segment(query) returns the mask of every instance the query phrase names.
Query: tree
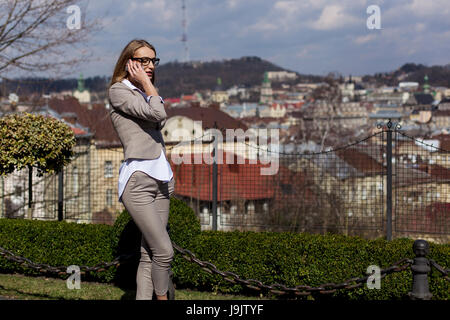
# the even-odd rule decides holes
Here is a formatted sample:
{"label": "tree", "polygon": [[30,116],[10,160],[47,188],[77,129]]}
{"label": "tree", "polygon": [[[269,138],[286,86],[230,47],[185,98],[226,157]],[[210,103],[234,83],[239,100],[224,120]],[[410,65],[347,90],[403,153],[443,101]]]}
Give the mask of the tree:
{"label": "tree", "polygon": [[26,113],[15,113],[0,118],[0,175],[6,175],[16,170],[35,167],[38,171],[38,176],[43,176],[44,173],[51,172],[57,172],[71,161],[73,154],[73,148],[75,144],[75,137],[72,130],[64,123],[54,118]]}
{"label": "tree", "polygon": [[[88,59],[88,53],[84,47],[77,53],[77,46],[82,44],[89,34],[101,28],[99,20],[87,21],[85,11],[81,10],[83,0],[1,0],[0,5],[0,73],[4,74],[13,70],[16,71],[20,70],[29,73],[35,72],[50,71],[54,74],[60,72],[62,68],[72,67]],[[76,24],[78,16],[81,24]]]}

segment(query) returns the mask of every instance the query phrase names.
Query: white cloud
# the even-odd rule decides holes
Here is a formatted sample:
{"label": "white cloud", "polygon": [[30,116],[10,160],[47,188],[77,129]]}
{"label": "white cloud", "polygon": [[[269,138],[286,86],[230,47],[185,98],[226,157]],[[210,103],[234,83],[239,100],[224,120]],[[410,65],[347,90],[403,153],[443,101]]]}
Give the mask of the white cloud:
{"label": "white cloud", "polygon": [[376,37],[377,36],[373,33],[369,34],[363,36],[360,36],[354,39],[353,42],[360,45],[367,43],[374,40]]}
{"label": "white cloud", "polygon": [[421,32],[425,30],[426,29],[426,25],[423,23],[418,23],[415,25],[415,29],[417,32]]}
{"label": "white cloud", "polygon": [[450,6],[447,0],[435,0],[431,1],[423,0],[413,0],[409,8],[415,15],[420,16],[427,16],[444,15],[448,15],[450,12]]}
{"label": "white cloud", "polygon": [[128,16],[135,16],[136,21],[131,22],[135,23],[140,20],[144,16],[146,20],[143,20],[144,23],[152,25],[158,25],[158,27],[166,28],[171,26],[175,20],[178,21],[181,17],[181,4],[177,2],[165,0],[151,0],[146,2],[138,1],[132,1],[129,6]]}
{"label": "white cloud", "polygon": [[341,28],[345,26],[351,25],[356,23],[362,19],[356,18],[345,12],[344,8],[339,5],[331,5],[325,7],[322,11],[320,16],[318,20],[310,23],[310,27],[317,30],[329,30]]}
{"label": "white cloud", "polygon": [[296,55],[297,58],[301,58],[305,59],[306,58],[310,58],[314,57],[316,51],[320,49],[320,46],[316,44],[310,44],[302,47],[302,49]]}

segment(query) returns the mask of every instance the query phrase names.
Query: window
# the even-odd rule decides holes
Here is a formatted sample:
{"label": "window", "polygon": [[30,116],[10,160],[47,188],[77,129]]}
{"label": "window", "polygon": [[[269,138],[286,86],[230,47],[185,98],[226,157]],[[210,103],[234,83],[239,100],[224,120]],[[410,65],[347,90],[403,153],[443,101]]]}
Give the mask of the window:
{"label": "window", "polygon": [[253,214],[255,211],[255,206],[253,201],[250,201],[247,206],[247,213],[249,214]]}
{"label": "window", "polygon": [[112,198],[113,190],[111,189],[107,189],[106,192],[106,206],[110,207],[111,205],[112,207]]}
{"label": "window", "polygon": [[113,166],[112,161],[105,161],[104,170],[104,174],[105,178],[109,178],[113,177]]}
{"label": "window", "polygon": [[72,176],[72,185],[73,191],[74,193],[78,193],[79,189],[78,169],[77,167],[73,167]]}
{"label": "window", "polygon": [[292,194],[293,192],[292,185],[288,184],[281,183],[281,189],[284,194]]}

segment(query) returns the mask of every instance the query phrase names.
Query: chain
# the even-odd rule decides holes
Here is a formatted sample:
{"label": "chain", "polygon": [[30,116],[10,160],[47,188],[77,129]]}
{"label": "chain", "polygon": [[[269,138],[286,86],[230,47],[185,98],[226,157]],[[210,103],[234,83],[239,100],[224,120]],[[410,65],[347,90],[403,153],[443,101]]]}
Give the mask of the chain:
{"label": "chain", "polygon": [[[26,258],[16,255],[10,251],[0,246],[0,256],[2,256],[8,260],[20,264],[25,267],[28,267],[32,269],[37,270],[42,273],[51,273],[61,275],[67,274],[67,266],[59,266],[55,267],[47,264],[41,264],[33,262]],[[135,256],[137,256],[137,252],[132,254],[120,255],[110,262],[106,262],[100,263],[94,266],[79,266],[80,270],[80,274],[84,274],[88,272],[101,272],[112,266],[116,266],[117,267],[121,264]]]}
{"label": "chain", "polygon": [[[227,281],[234,284],[241,284],[247,287],[258,291],[262,289],[278,295],[288,295],[307,296],[317,292],[323,294],[335,293],[339,289],[352,289],[362,287],[371,275],[351,278],[341,283],[326,283],[322,284],[317,287],[313,287],[306,285],[301,285],[293,287],[288,287],[282,284],[276,283],[269,285],[263,284],[261,281],[253,279],[243,279],[235,273],[228,271],[221,271],[215,265],[210,262],[199,260],[191,251],[184,249],[172,242],[173,247],[188,261],[196,263],[205,271],[211,274],[217,274],[223,277]],[[47,264],[43,264],[35,263],[28,259],[17,255],[0,246],[0,255],[8,260],[36,270],[42,273],[46,272],[60,275],[67,274],[67,266],[62,266],[54,267]],[[104,262],[91,267],[87,266],[79,266],[81,275],[87,272],[101,272],[112,266],[117,266],[138,255],[137,252],[132,254],[120,255],[110,262]],[[400,260],[389,267],[380,271],[381,279],[391,273],[404,271],[412,264],[412,260],[406,258]],[[431,262],[439,267],[434,266],[445,275],[448,281],[448,270],[446,271],[434,262]]]}
{"label": "chain", "polygon": [[445,280],[450,281],[450,279],[449,275],[450,269],[445,269],[434,261],[435,260],[429,259],[430,262],[432,266],[438,270],[443,276]]}
{"label": "chain", "polygon": [[[352,278],[338,284],[332,283],[327,283],[314,287],[305,285],[301,285],[294,287],[288,287],[282,284],[277,283],[270,285],[265,285],[260,281],[252,279],[242,279],[236,274],[232,272],[218,270],[216,266],[210,262],[202,261],[195,256],[191,251],[184,249],[173,243],[174,248],[181,254],[184,259],[196,263],[205,271],[211,274],[217,274],[223,277],[227,281],[236,284],[238,283],[252,289],[259,290],[263,289],[279,295],[290,295],[294,294],[298,296],[308,296],[315,292],[323,294],[328,294],[336,292],[339,289],[353,289],[363,286],[371,275]],[[400,272],[405,270],[414,262],[410,259],[404,258],[395,263],[391,266],[380,271],[381,278],[384,278],[388,274],[395,272]]]}

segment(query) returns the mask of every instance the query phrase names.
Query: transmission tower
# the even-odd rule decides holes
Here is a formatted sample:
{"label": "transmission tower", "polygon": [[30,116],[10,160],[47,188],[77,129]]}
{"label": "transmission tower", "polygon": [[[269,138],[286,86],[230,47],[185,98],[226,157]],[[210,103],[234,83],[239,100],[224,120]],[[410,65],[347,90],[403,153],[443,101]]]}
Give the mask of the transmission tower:
{"label": "transmission tower", "polygon": [[181,39],[182,44],[183,42],[184,52],[184,62],[188,62],[189,60],[189,53],[187,43],[187,32],[186,15],[186,11],[185,0],[182,0],[182,23],[183,33]]}

